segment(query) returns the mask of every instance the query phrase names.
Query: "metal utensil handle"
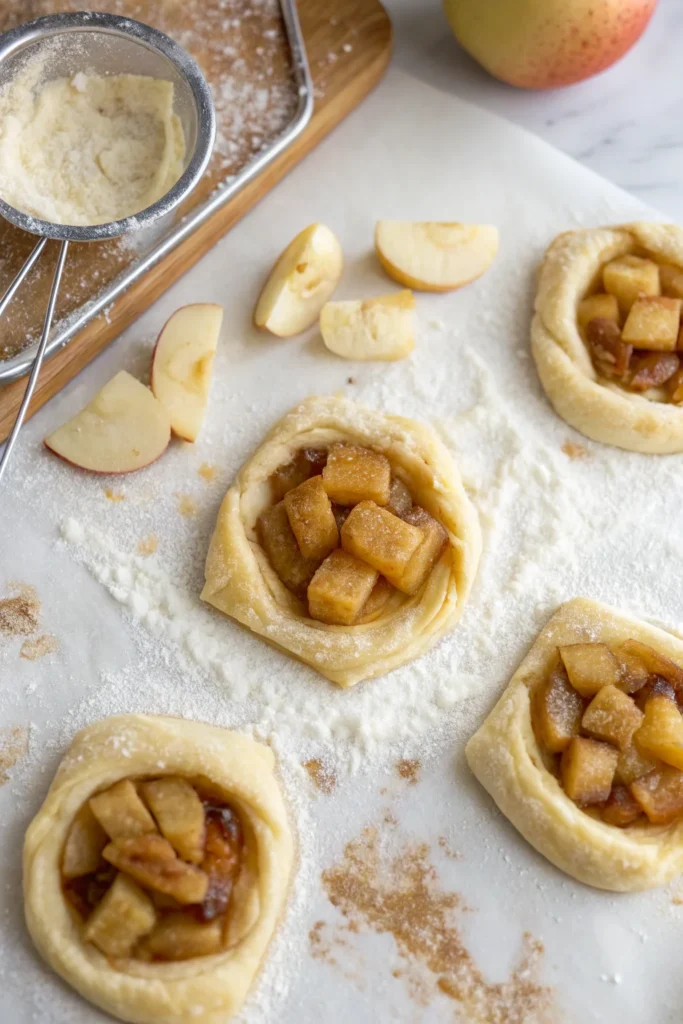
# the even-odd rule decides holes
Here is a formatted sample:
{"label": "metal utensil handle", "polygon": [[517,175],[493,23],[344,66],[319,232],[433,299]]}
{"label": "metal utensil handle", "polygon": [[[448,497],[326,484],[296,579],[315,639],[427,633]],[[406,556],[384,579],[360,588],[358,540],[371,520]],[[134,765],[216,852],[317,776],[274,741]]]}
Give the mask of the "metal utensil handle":
{"label": "metal utensil handle", "polygon": [[[67,253],[69,241],[62,241],[47,306],[41,338],[33,364],[26,389],[4,452],[0,461],[0,481],[1,481],[25,417],[41,368],[46,348]],[[5,310],[19,287],[41,254],[47,241],[44,237],[38,243],[0,301],[0,317]]]}

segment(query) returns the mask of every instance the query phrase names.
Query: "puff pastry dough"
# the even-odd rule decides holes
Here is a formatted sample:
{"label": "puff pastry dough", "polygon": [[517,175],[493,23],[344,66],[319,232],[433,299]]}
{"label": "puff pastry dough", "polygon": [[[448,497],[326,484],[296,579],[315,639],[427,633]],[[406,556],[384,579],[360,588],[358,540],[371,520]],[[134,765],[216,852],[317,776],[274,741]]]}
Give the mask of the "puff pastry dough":
{"label": "puff pastry dough", "polygon": [[[343,398],[309,398],[285,416],[239,473],[221,505],[206,564],[206,581],[201,597],[277,647],[297,657],[340,686],[349,687],[365,679],[381,675],[421,655],[454,626],[460,616],[475,576],[481,549],[481,536],[476,512],[467,497],[451,455],[431,429],[412,420],[380,414]],[[414,500],[445,526],[450,543],[422,589],[412,599],[396,593],[373,622],[352,626],[327,625],[309,618],[303,604],[279,581],[257,539],[255,525],[260,514],[270,502],[269,478],[276,468],[290,461],[299,448],[325,446],[337,441],[356,443],[384,453],[391,463],[393,472],[409,486]]]}
{"label": "puff pastry dough", "polygon": [[546,769],[531,723],[530,691],[550,671],[557,646],[585,641],[616,643],[632,638],[646,643],[677,662],[683,662],[683,642],[671,634],[596,602],[581,598],[565,603],[546,625],[491,713],[466,746],[466,756],[471,770],[509,820],[539,852],[572,877],[593,886],[614,891],[640,890],[662,885],[683,870],[683,821],[666,826],[646,825],[618,828],[588,816],[566,795],[557,779]]}
{"label": "puff pastry dough", "polygon": [[531,346],[542,385],[556,411],[566,422],[589,438],[636,452],[663,454],[683,451],[683,407],[657,401],[647,395],[632,393],[598,376],[577,326],[577,306],[593,283],[602,266],[608,261],[630,253],[649,256],[659,262],[683,266],[683,229],[673,225],[643,222],[628,225],[567,232],[558,236],[549,247],[541,267],[531,331]]}
{"label": "puff pastry dough", "polygon": [[[27,831],[24,849],[24,890],[26,921],[33,940],[48,963],[85,998],[115,1016],[137,1024],[183,1024],[200,1020],[205,1024],[223,1024],[241,1006],[260,965],[283,908],[293,861],[293,842],[285,808],[274,773],[274,756],[269,748],[229,730],[175,718],[133,715],[107,718],[78,732],[58,769],[45,802]],[[83,924],[67,903],[61,885],[61,852],[75,813],[93,793],[129,776],[158,775],[162,772],[209,781],[239,814],[244,827],[246,848],[243,866],[234,890],[231,908],[229,948],[219,954],[171,963],[152,963],[131,959],[112,961],[82,938]]]}

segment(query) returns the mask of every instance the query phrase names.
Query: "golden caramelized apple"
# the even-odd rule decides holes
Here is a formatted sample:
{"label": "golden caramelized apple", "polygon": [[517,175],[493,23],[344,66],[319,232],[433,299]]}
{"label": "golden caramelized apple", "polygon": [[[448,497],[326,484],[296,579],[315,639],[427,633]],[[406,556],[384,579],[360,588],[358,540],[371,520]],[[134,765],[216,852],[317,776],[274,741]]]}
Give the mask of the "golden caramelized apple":
{"label": "golden caramelized apple", "polygon": [[648,756],[657,758],[670,765],[683,770],[683,718],[675,702],[661,693],[653,693],[647,700],[642,724],[634,736],[634,743],[638,750]]}
{"label": "golden caramelized apple", "polygon": [[562,782],[566,793],[576,804],[587,805],[602,803],[608,799],[611,790],[618,757],[618,751],[608,744],[594,740],[581,737],[574,737],[562,754],[561,767]]}
{"label": "golden caramelized apple", "polygon": [[270,480],[273,501],[277,503],[292,489],[296,487],[312,476],[321,474],[327,459],[326,449],[306,448],[299,450],[290,462],[280,467],[271,475]]}
{"label": "golden caramelized apple", "polygon": [[208,887],[208,878],[204,871],[179,859],[170,843],[157,833],[117,839],[109,843],[103,850],[103,858],[120,871],[129,875],[141,885],[170,896],[182,904],[202,903]]}
{"label": "golden caramelized apple", "polygon": [[300,551],[304,558],[321,561],[339,545],[339,534],[331,502],[324,485],[322,476],[318,474],[286,493],[284,500],[288,518]]}
{"label": "golden caramelized apple", "polygon": [[401,517],[410,512],[413,504],[412,500],[412,496],[407,486],[398,478],[392,476],[389,500],[385,507],[395,515]]}
{"label": "golden caramelized apple", "polygon": [[603,283],[605,292],[614,295],[617,299],[622,316],[627,316],[634,302],[641,296],[660,296],[660,286],[659,267],[654,261],[633,255],[626,255],[608,263],[603,269]]}
{"label": "golden caramelized apple", "polygon": [[622,340],[621,332],[617,323],[611,320],[596,318],[589,321],[585,330],[586,338],[591,355],[597,371],[604,376],[622,378],[626,375],[632,357],[633,347]]}
{"label": "golden caramelized apple", "polygon": [[585,331],[588,323],[593,319],[610,320],[618,325],[620,316],[616,296],[600,293],[585,297],[579,304],[577,312],[577,317],[580,329]]}
{"label": "golden caramelized apple", "polygon": [[664,764],[660,769],[651,772],[633,783],[630,788],[632,794],[645,813],[651,824],[660,825],[669,824],[683,814],[683,772],[676,768]]}
{"label": "golden caramelized apple", "polygon": [[143,802],[140,798],[134,785],[130,780],[126,779],[119,782],[90,799],[89,804],[91,810],[104,830],[111,839],[139,836],[157,831],[154,820]]}
{"label": "golden caramelized apple", "polygon": [[419,528],[423,534],[423,540],[414,553],[401,577],[401,583],[396,585],[401,591],[410,595],[416,594],[423,585],[443,552],[448,540],[447,532],[441,524],[421,507],[416,506],[402,517],[404,521]]}
{"label": "golden caramelized apple", "polygon": [[163,916],[140,945],[138,952],[139,958],[162,961],[176,961],[214,954],[220,951],[222,940],[222,930],[219,920],[204,923],[184,913],[170,913]]}
{"label": "golden caramelized apple", "polygon": [[605,643],[577,643],[560,647],[559,652],[572,686],[582,697],[591,698],[604,686],[617,686],[620,679],[619,665],[610,648]]}
{"label": "golden caramelized apple", "polygon": [[337,549],[330,554],[317,571],[308,588],[309,610],[311,617],[328,624],[349,625],[354,623],[369,599],[378,577],[378,571],[368,564],[344,550]]}
{"label": "golden caramelized apple", "polygon": [[626,694],[613,685],[608,685],[599,690],[584,712],[581,724],[584,731],[594,738],[606,741],[623,751],[630,747],[633,735],[640,727],[643,721],[643,714]]}
{"label": "golden caramelized apple", "polygon": [[633,782],[647,774],[655,768],[659,766],[659,762],[655,759],[645,755],[632,743],[626,750],[620,751],[615,774],[615,782],[628,786]]}
{"label": "golden caramelized apple", "polygon": [[365,624],[374,621],[382,612],[395,590],[384,577],[380,576],[374,586],[356,621],[356,624]]}
{"label": "golden caramelized apple", "polygon": [[679,333],[682,299],[659,296],[638,298],[632,306],[622,331],[622,341],[638,348],[643,348],[654,351],[673,351],[676,347]]}
{"label": "golden caramelized apple", "polygon": [[412,556],[424,539],[423,530],[404,521],[371,501],[362,501],[352,510],[341,531],[342,546],[344,550],[370,565],[387,578],[396,587],[402,591],[402,579]]}
{"label": "golden caramelized apple", "polygon": [[143,796],[154,816],[161,832],[181,858],[195,864],[201,864],[204,850],[204,807],[195,789],[184,779],[171,776],[167,776],[141,784],[140,788]]}
{"label": "golden caramelized apple", "polygon": [[610,795],[602,809],[602,819],[607,823],[619,827],[627,827],[642,815],[642,809],[631,793],[627,786],[615,783],[612,788]]}
{"label": "golden caramelized apple", "polygon": [[108,836],[94,815],[89,805],[85,804],[76,815],[70,828],[65,844],[62,857],[62,876],[67,880],[95,872],[100,862],[102,851],[108,840]]}
{"label": "golden caramelized apple", "polygon": [[671,352],[652,353],[636,357],[632,360],[632,374],[629,381],[630,390],[641,392],[664,385],[672,378],[679,368],[680,364],[679,358],[676,353]]}
{"label": "golden caramelized apple", "polygon": [[662,295],[674,298],[683,299],[683,272],[680,267],[672,265],[660,265],[659,269],[660,279],[660,283]]}
{"label": "golden caramelized apple", "polygon": [[631,695],[641,690],[647,683],[650,678],[650,674],[646,666],[640,658],[622,647],[615,648],[613,652],[619,665],[619,681],[616,685],[626,693]]}
{"label": "golden caramelized apple", "polygon": [[156,911],[148,895],[126,875],[119,874],[90,916],[85,927],[84,936],[87,941],[91,942],[107,955],[114,957],[126,957],[130,956],[137,941],[152,930],[156,921]]}
{"label": "golden caramelized apple", "polygon": [[201,865],[209,880],[208,888],[200,909],[200,916],[203,921],[211,921],[225,913],[229,906],[234,884],[239,874],[243,837],[242,827],[239,817],[229,807],[212,807],[207,808],[206,823],[206,837],[205,854]]}
{"label": "golden caramelized apple", "polygon": [[257,524],[259,541],[278,577],[285,586],[299,597],[304,597],[308,586],[319,564],[317,560],[305,558],[300,551],[294,534],[291,528],[284,501],[265,510],[260,516]]}
{"label": "golden caramelized apple", "polygon": [[535,691],[533,702],[533,723],[536,736],[548,752],[554,754],[563,752],[574,737],[578,735],[585,705],[583,699],[570,685],[564,667],[559,663]]}
{"label": "golden caramelized apple", "polygon": [[628,639],[622,645],[620,650],[633,657],[638,659],[643,663],[650,674],[658,676],[665,680],[673,687],[676,692],[683,691],[683,669],[672,660],[650,646],[633,639]]}
{"label": "golden caramelized apple", "polygon": [[327,493],[332,501],[341,505],[355,505],[363,501],[371,501],[383,506],[389,502],[391,483],[391,467],[388,459],[382,454],[360,446],[341,443],[336,443],[330,446],[326,465],[323,471],[323,479]]}

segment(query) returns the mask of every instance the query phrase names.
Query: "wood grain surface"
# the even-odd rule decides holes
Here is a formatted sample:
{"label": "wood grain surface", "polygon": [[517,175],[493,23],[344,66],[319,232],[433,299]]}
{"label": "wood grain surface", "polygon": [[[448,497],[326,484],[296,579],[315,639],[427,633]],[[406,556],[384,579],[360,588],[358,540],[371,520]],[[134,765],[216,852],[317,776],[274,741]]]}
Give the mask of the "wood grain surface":
{"label": "wood grain surface", "polygon": [[[390,59],[392,34],[390,21],[378,0],[299,0],[298,9],[315,87],[316,107],[308,127],[280,156],[201,227],[145,275],[44,365],[29,411],[29,417],[55,394],[200,258],[294,166],[362,100],[380,79]],[[232,0],[233,18],[226,17],[226,4],[220,0],[188,0],[183,4],[158,4],[156,0],[109,0],[89,6],[137,18],[168,32],[197,56],[212,86],[217,102],[218,136],[216,150],[205,179],[191,199],[192,205],[202,201],[225,176],[236,173],[264,143],[277,135],[292,118],[294,103],[281,24],[270,6],[251,5],[249,0]],[[119,241],[73,246],[59,315],[66,316],[96,294],[135,259],[136,253]],[[27,292],[0,330],[0,353],[17,351],[38,333],[50,283],[54,250],[26,283]],[[0,0],[0,32],[21,21],[57,10],[81,9],[79,0]],[[36,240],[0,220],[0,293]],[[25,387],[26,377],[0,388],[0,442],[9,433]]]}

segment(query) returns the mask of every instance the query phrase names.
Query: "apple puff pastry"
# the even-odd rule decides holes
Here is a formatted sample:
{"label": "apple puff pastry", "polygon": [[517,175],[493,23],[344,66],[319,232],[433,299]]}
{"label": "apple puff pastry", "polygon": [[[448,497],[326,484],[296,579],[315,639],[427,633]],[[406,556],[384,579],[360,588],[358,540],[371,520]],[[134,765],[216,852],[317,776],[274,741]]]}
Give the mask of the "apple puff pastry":
{"label": "apple puff pastry", "polygon": [[203,599],[344,688],[389,671],[421,655],[455,625],[462,612],[476,572],[481,546],[478,520],[449,452],[430,428],[407,419],[377,413],[344,398],[309,398],[285,416],[242,469],[223,500],[208,554]]}
{"label": "apple puff pastry", "polygon": [[641,890],[661,885],[683,871],[683,640],[599,603],[580,598],[562,605],[543,630],[487,719],[466,745],[466,756],[472,771],[510,821],[536,849],[567,874],[592,886],[615,891]]}
{"label": "apple puff pastry", "polygon": [[542,385],[556,411],[567,423],[594,440],[637,452],[665,454],[683,451],[683,344],[680,321],[683,302],[683,229],[673,225],[644,222],[621,226],[573,231],[559,235],[549,247],[541,267],[531,332],[532,350]]}
{"label": "apple puff pastry", "polygon": [[78,733],[60,765],[45,802],[27,831],[24,850],[24,892],[27,927],[41,954],[60,975],[89,1001],[122,1020],[143,1024],[224,1023],[241,1006],[259,968],[284,906],[293,862],[293,842],[283,801],[274,773],[272,750],[242,735],[206,724],[167,717],[128,715],[98,721]]}

